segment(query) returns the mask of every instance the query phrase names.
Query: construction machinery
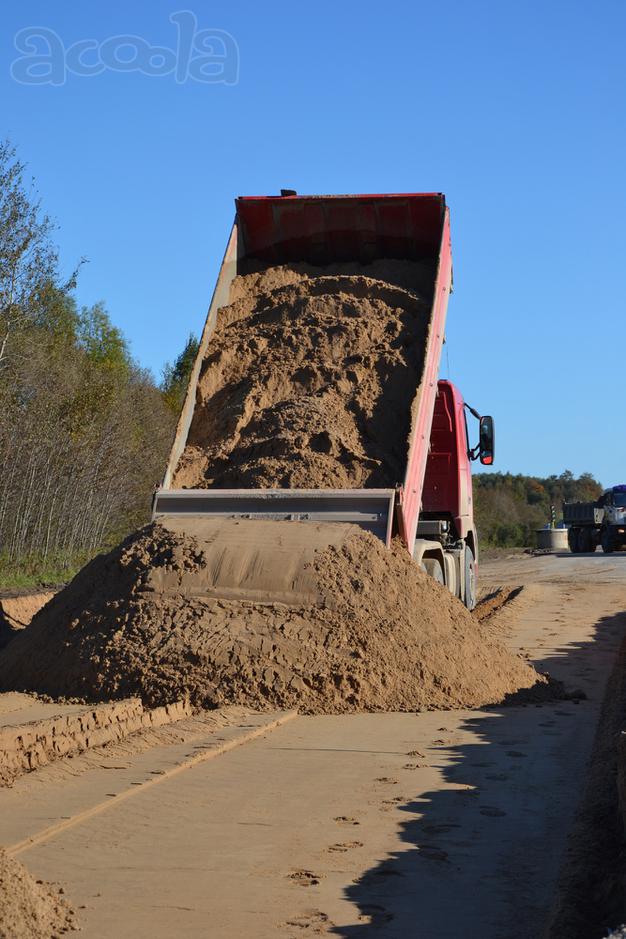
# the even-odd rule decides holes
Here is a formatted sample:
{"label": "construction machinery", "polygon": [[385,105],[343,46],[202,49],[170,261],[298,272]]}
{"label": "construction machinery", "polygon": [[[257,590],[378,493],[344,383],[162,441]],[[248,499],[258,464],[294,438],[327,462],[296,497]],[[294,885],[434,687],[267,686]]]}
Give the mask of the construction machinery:
{"label": "construction machinery", "polygon": [[563,503],[563,519],[568,528],[568,543],[571,553],[594,552],[600,543],[605,554],[626,547],[626,485],[621,484],[606,489],[597,501]]}
{"label": "construction machinery", "polygon": [[[494,420],[466,406],[458,389],[450,381],[438,381],[448,299],[453,284],[449,210],[441,193],[331,196],[301,196],[286,190],[279,196],[237,198],[236,215],[205,324],[162,485],[155,493],[152,518],[174,530],[192,533],[216,554],[214,589],[256,597],[287,592],[316,547],[336,540],[340,528],[355,525],[373,533],[389,546],[394,536],[399,538],[418,564],[471,608],[475,605],[478,545],[473,513],[471,461],[478,458],[487,466],[494,461]],[[186,445],[196,404],[198,379],[222,307],[228,304],[232,280],[251,261],[268,267],[300,261],[319,266],[350,261],[359,266],[378,259],[426,261],[433,272],[432,296],[423,352],[423,371],[411,410],[412,421],[404,474],[391,489],[172,489],[176,468]],[[479,439],[476,447],[470,447],[467,413],[479,420]],[[247,523],[230,526],[226,537],[224,525],[215,525],[219,518]]]}

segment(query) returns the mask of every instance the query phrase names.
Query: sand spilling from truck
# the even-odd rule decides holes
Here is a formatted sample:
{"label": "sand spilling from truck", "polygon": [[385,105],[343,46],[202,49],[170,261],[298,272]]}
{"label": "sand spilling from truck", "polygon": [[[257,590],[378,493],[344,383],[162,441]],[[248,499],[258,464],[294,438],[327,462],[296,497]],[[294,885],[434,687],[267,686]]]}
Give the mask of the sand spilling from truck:
{"label": "sand spilling from truck", "polygon": [[172,484],[178,488],[386,488],[404,480],[412,408],[416,406],[430,316],[433,271],[428,265],[404,261],[377,261],[368,265],[348,264],[317,268],[302,264],[276,267],[236,277],[231,287],[231,303],[219,310],[216,327],[202,365],[195,410],[187,443]]}
{"label": "sand spilling from truck", "polygon": [[195,705],[211,707],[233,702],[259,709],[297,708],[306,714],[472,707],[499,702],[523,688],[541,696],[551,694],[549,682],[519,657],[509,654],[448,591],[421,572],[400,545],[390,551],[375,537],[350,525],[310,552],[294,582],[297,586],[291,602],[261,601],[255,598],[265,575],[258,572],[269,550],[253,554],[236,576],[239,592],[222,578],[229,563],[219,546],[232,540],[230,529],[239,525],[247,534],[255,525],[276,526],[275,542],[279,543],[284,524],[302,532],[303,545],[312,538],[312,523],[257,522],[222,519],[205,544],[192,537],[150,525],[85,567],[0,654],[0,687],[5,690],[35,690],[55,696],[75,696],[92,701],[139,694],[148,705],[158,705],[188,694]]}
{"label": "sand spilling from truck", "polygon": [[0,938],[5,939],[50,939],[77,928],[74,912],[60,892],[60,888],[34,878],[24,866],[0,848]]}

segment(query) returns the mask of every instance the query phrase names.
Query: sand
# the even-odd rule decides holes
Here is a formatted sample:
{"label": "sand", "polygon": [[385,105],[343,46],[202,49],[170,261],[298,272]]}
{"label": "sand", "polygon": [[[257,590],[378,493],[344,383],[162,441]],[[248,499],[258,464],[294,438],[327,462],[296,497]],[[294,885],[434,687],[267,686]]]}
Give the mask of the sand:
{"label": "sand", "polygon": [[412,409],[417,405],[430,312],[433,274],[426,266],[404,261],[377,262],[371,264],[313,268],[304,264],[278,267],[236,277],[231,288],[231,304],[219,309],[216,327],[201,369],[195,411],[187,443],[173,480],[174,488],[386,488],[404,481]]}
{"label": "sand", "polygon": [[[287,577],[302,586],[292,603],[244,599],[223,581],[224,552],[216,552],[215,539],[204,548],[196,539],[150,524],[106,555],[96,558],[35,617],[29,629],[22,631],[0,655],[0,689],[35,690],[55,696],[72,696],[91,701],[139,695],[150,707],[188,695],[196,706],[211,707],[233,702],[259,709],[292,708],[311,714],[362,711],[412,711],[435,708],[465,708],[498,703],[523,688],[548,693],[548,681],[519,657],[509,654],[449,592],[420,571],[400,544],[389,550],[377,538],[350,525],[333,542],[303,555],[304,572]],[[221,521],[219,545],[229,542],[229,526],[249,532],[256,522]],[[264,522],[277,530],[268,544],[279,543],[284,526],[299,526],[305,539],[311,523]],[[264,558],[257,552],[236,582],[245,585]]]}
{"label": "sand", "polygon": [[0,595],[0,648],[7,644],[14,636],[17,630],[23,629],[29,624],[33,617],[54,595],[54,591],[37,591],[35,592],[21,592],[9,595]]}
{"label": "sand", "polygon": [[24,866],[0,848],[0,939],[50,939],[77,928],[73,911],[63,896],[59,887],[34,879]]}

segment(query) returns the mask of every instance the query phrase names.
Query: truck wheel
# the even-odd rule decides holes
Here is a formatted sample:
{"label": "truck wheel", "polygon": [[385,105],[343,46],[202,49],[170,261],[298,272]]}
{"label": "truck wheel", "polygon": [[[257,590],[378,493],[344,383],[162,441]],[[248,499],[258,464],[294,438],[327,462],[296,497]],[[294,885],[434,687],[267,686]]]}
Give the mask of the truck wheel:
{"label": "truck wheel", "polygon": [[465,589],[463,598],[465,605],[469,610],[473,610],[476,604],[476,574],[474,554],[469,546],[465,545],[463,562],[465,570]]}
{"label": "truck wheel", "polygon": [[590,551],[591,547],[591,542],[590,533],[586,528],[581,528],[579,533],[578,540],[578,545],[579,551],[585,553]]}
{"label": "truck wheel", "polygon": [[460,591],[460,552],[453,554],[448,551],[444,551],[444,557],[446,586],[452,595],[458,598]]}
{"label": "truck wheel", "polygon": [[604,553],[612,553],[615,547],[613,539],[612,534],[609,528],[604,528],[601,533],[601,543],[602,549]]}
{"label": "truck wheel", "polygon": [[569,548],[572,553],[578,553],[578,540],[579,530],[578,528],[570,527],[568,530],[568,544]]}
{"label": "truck wheel", "polygon": [[445,584],[443,571],[439,559],[426,557],[422,561],[421,566],[424,571],[437,582],[443,585]]}

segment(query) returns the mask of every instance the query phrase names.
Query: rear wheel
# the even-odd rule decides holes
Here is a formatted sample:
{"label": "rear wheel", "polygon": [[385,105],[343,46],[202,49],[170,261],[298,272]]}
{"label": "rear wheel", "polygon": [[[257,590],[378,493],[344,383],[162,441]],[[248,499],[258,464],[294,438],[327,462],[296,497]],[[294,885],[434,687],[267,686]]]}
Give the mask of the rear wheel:
{"label": "rear wheel", "polygon": [[457,598],[460,592],[460,567],[459,569],[461,551],[453,553],[449,551],[444,551],[445,578],[446,584],[449,591]]}
{"label": "rear wheel", "polygon": [[579,534],[578,543],[579,551],[585,553],[591,551],[591,532],[585,528],[581,528]]}
{"label": "rear wheel", "polygon": [[604,553],[611,553],[615,550],[615,546],[612,534],[610,528],[604,528],[601,533],[601,543],[602,549]]}
{"label": "rear wheel", "polygon": [[570,527],[568,531],[568,545],[572,553],[577,553],[579,550],[579,529],[577,528]]}
{"label": "rear wheel", "polygon": [[422,561],[422,569],[431,577],[440,584],[444,585],[444,572],[438,559],[426,557]]}
{"label": "rear wheel", "polygon": [[465,573],[464,583],[465,582],[463,601],[469,610],[473,610],[476,604],[476,568],[474,554],[469,546],[465,545],[463,558]]}

